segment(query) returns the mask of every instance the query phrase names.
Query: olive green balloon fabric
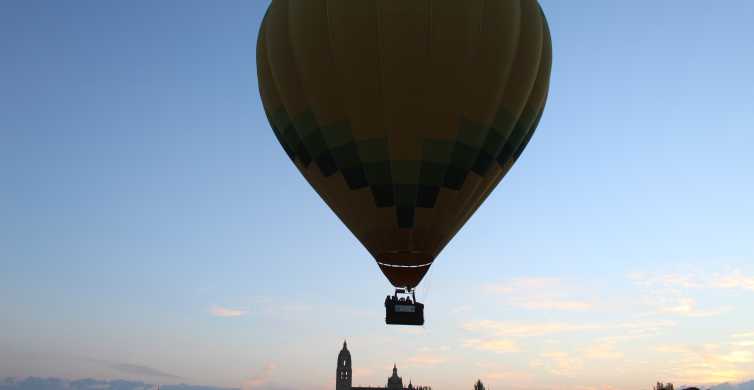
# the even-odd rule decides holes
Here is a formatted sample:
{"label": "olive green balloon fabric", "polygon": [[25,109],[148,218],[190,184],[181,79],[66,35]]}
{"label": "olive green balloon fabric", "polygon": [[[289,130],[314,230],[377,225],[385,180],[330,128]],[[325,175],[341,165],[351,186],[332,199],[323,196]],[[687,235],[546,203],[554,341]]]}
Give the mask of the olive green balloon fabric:
{"label": "olive green balloon fabric", "polygon": [[271,126],[286,153],[323,199],[370,252],[393,285],[412,288],[418,284],[438,254],[486,198],[512,166],[531,138],[545,107],[551,67],[551,42],[546,20],[536,0],[273,0],[263,21],[258,38],[257,59],[260,94]]}

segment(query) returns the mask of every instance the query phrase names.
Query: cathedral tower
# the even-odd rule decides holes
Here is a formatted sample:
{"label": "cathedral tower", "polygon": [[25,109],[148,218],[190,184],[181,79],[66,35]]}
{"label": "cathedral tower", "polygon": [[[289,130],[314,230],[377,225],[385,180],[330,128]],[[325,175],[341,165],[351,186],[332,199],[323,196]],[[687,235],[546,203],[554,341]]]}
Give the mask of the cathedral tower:
{"label": "cathedral tower", "polygon": [[392,390],[404,390],[403,385],[402,378],[398,376],[397,371],[397,367],[394,363],[393,373],[392,371],[392,376],[388,378],[387,389]]}
{"label": "cathedral tower", "polygon": [[346,342],[344,341],[343,347],[338,356],[336,375],[336,390],[351,390],[352,386],[352,368],[350,351],[348,351]]}

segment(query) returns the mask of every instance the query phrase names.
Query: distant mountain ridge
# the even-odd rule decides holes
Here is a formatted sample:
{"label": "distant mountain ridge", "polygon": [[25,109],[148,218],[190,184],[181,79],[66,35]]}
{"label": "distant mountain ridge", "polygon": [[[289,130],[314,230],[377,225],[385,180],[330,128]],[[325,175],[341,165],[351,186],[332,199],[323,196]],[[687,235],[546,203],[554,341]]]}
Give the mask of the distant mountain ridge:
{"label": "distant mountain ridge", "polygon": [[[51,378],[31,377],[20,379],[9,377],[0,380],[0,390],[156,390],[157,384],[139,381],[119,380],[99,380],[90,378],[74,380],[69,380],[58,378]],[[241,390],[238,388],[228,388],[208,386],[184,384],[171,385],[165,384],[165,385],[160,384],[160,390]],[[754,379],[746,382],[736,384],[726,383],[721,384],[710,387],[703,386],[699,386],[700,389],[718,390],[754,390]]]}
{"label": "distant mountain ridge", "polygon": [[709,389],[712,390],[754,390],[754,380],[749,380],[751,381],[743,382],[738,384],[734,384],[726,383],[714,386]]}
{"label": "distant mountain ridge", "polygon": [[[58,378],[48,378],[30,377],[23,379],[9,378],[0,381],[0,390],[156,390],[157,384],[147,383],[140,381],[118,380],[100,380],[88,378],[87,379],[69,380]],[[172,385],[160,385],[160,390],[241,390],[237,388],[227,388],[197,385],[182,384]]]}

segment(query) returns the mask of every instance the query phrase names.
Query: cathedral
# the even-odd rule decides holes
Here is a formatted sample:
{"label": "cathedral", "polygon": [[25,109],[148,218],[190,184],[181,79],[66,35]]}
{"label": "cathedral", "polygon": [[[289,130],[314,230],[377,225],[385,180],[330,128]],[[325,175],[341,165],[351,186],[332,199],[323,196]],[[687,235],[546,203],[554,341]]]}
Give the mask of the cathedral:
{"label": "cathedral", "polygon": [[336,374],[336,390],[375,390],[379,389],[398,390],[431,390],[431,387],[419,386],[415,386],[411,383],[406,387],[403,386],[402,378],[397,375],[397,366],[394,365],[392,375],[388,378],[386,387],[352,387],[352,375],[351,356],[349,351],[348,351],[346,342],[344,342],[343,347],[338,356],[338,360]]}

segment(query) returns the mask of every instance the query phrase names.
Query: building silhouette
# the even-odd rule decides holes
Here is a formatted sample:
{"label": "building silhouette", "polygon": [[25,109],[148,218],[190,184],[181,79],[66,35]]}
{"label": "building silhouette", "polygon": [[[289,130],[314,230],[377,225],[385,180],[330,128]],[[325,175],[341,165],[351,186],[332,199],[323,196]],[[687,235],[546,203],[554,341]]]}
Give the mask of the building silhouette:
{"label": "building silhouette", "polygon": [[[674,390],[674,387],[672,383],[667,383],[657,382],[657,383],[654,387],[653,385],[653,390]],[[689,387],[682,389],[685,390],[701,390],[697,387]]]}
{"label": "building silhouette", "polygon": [[347,343],[344,341],[342,350],[339,352],[336,373],[336,390],[374,390],[378,389],[399,390],[431,390],[431,387],[423,386],[415,386],[410,382],[408,386],[404,388],[402,379],[397,372],[397,365],[394,364],[392,375],[387,379],[387,383],[385,387],[353,387],[352,367],[351,356],[347,347]]}
{"label": "building silhouette", "polygon": [[344,341],[343,347],[338,356],[338,359],[336,375],[336,390],[350,390],[352,387],[352,373],[351,356],[349,351],[348,351],[346,342]]}

